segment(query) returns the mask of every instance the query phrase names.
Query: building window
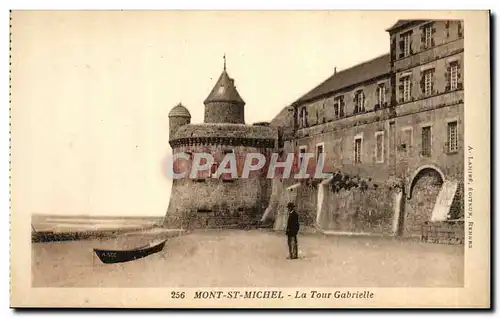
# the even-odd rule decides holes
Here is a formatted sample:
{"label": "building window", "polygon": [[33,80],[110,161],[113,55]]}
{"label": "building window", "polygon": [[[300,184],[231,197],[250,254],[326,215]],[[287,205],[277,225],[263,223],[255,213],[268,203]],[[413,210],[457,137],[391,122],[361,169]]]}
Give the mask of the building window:
{"label": "building window", "polygon": [[429,126],[425,126],[427,127],[422,127],[422,150],[421,152],[422,156],[429,157],[431,156],[431,127]]}
{"label": "building window", "polygon": [[[320,143],[316,145],[316,152],[315,157],[316,155],[316,160],[318,163],[320,155],[323,154],[324,157],[324,143]],[[325,159],[323,156],[323,163]]]}
{"label": "building window", "polygon": [[402,101],[405,102],[409,101],[411,98],[411,80],[410,76],[406,76],[402,78]]}
{"label": "building window", "polygon": [[280,149],[284,148],[285,141],[283,137],[283,131],[284,127],[283,126],[279,126],[277,130],[278,134],[278,148]]}
{"label": "building window", "polygon": [[343,118],[345,116],[344,109],[344,105],[345,105],[343,96],[339,97],[340,99],[340,105],[339,103],[340,111],[340,118]]}
{"label": "building window", "polygon": [[408,152],[409,152],[411,148],[413,145],[413,129],[411,128],[405,128],[404,130],[403,128],[402,134],[401,147],[403,151]]}
{"label": "building window", "polygon": [[307,127],[307,110],[304,106],[304,108],[302,108],[300,113],[301,123],[301,127]]}
{"label": "building window", "polygon": [[386,88],[384,84],[380,84],[378,87],[378,104],[381,106],[385,104],[386,100]]}
{"label": "building window", "polygon": [[377,163],[381,163],[384,162],[384,132],[382,131],[375,133],[376,143],[376,154],[375,152],[376,161]]}
{"label": "building window", "polygon": [[450,86],[451,90],[454,90],[458,88],[458,63],[455,62],[450,65]]}
{"label": "building window", "polygon": [[321,143],[316,145],[316,158],[319,158],[320,154],[322,154],[324,151],[324,143]]}
{"label": "building window", "polygon": [[300,146],[299,149],[299,166],[301,166],[302,165],[303,157],[306,152],[307,148],[307,146]]}
{"label": "building window", "polygon": [[219,166],[220,163],[216,162],[214,163],[213,163],[210,169],[210,172],[208,177],[211,178],[215,178],[217,170],[218,170]]}
{"label": "building window", "polygon": [[434,70],[432,69],[430,69],[423,72],[423,82],[424,80],[423,87],[423,92],[425,96],[428,96],[432,94],[433,92],[433,77]]}
{"label": "building window", "polygon": [[339,103],[339,114],[340,118],[343,118],[345,116],[344,107],[345,103],[344,102],[344,96],[339,96],[338,98],[337,96]]}
{"label": "building window", "polygon": [[[237,180],[232,178],[233,177],[231,173],[223,173],[218,177],[224,182],[233,182]],[[226,149],[222,151],[223,155],[223,159],[228,155],[236,156],[235,155],[234,149]],[[214,169],[212,173],[212,177],[215,177],[217,169],[220,167],[221,162],[216,162],[218,163],[214,163],[213,167]],[[230,163],[228,163],[224,168],[230,168]]]}
{"label": "building window", "polygon": [[426,25],[424,28],[424,42],[425,48],[430,48],[432,45],[432,25]]}
{"label": "building window", "polygon": [[448,152],[456,152],[458,149],[458,125],[457,121],[453,121],[448,123],[448,130],[447,128],[448,134],[448,148]]}
{"label": "building window", "polygon": [[344,116],[344,105],[343,96],[339,96],[334,98],[334,104],[335,118],[343,118]]}
{"label": "building window", "polygon": [[362,138],[357,138],[355,139],[354,150],[354,162],[357,163],[361,163],[362,145]]}
{"label": "building window", "polygon": [[411,34],[409,33],[407,33],[402,35],[403,49],[403,57],[406,57],[410,55],[411,53]]}
{"label": "building window", "polygon": [[360,113],[365,111],[365,97],[363,91],[360,90],[355,93],[354,100],[354,114]]}

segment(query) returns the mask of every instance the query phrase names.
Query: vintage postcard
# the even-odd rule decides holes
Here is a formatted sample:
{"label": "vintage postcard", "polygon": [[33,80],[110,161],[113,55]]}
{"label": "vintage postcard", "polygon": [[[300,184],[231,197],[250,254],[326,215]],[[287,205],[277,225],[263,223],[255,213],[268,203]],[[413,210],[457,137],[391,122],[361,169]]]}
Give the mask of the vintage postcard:
{"label": "vintage postcard", "polygon": [[490,30],[489,11],[11,11],[11,105],[11,307],[228,308],[490,308]]}

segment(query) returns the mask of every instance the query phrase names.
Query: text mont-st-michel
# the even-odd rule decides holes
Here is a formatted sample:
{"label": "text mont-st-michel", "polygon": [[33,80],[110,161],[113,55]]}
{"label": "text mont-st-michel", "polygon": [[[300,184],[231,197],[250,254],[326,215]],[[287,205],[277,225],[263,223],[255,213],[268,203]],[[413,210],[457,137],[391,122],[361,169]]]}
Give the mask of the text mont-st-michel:
{"label": "text mont-st-michel", "polygon": [[209,290],[205,291],[198,291],[194,292],[194,299],[283,299],[287,298],[300,299],[351,299],[349,298],[369,299],[374,298],[374,293],[368,290],[358,291],[346,291],[324,292],[314,290],[304,291],[297,290],[291,293],[286,293],[281,290],[270,290],[248,291],[242,291],[238,290],[230,291],[222,291]]}

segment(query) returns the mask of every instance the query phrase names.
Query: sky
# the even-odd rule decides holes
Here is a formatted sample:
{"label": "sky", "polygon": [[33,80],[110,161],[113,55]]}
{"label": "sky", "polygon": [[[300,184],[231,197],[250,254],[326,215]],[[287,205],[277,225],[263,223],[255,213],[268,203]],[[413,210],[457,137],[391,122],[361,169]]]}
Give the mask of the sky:
{"label": "sky", "polygon": [[282,109],[331,75],[336,67],[338,71],[389,52],[389,36],[385,30],[404,15],[396,11],[388,12],[208,12],[130,11],[26,11],[13,13],[11,25],[12,101],[12,208],[28,213],[73,215],[160,216],[167,212],[171,184],[161,172],[161,162],[170,152],[168,141],[168,113],[179,101],[190,110],[193,124],[203,122],[204,102],[223,69],[223,54],[227,56],[227,69],[244,101],[246,123],[269,121]]}

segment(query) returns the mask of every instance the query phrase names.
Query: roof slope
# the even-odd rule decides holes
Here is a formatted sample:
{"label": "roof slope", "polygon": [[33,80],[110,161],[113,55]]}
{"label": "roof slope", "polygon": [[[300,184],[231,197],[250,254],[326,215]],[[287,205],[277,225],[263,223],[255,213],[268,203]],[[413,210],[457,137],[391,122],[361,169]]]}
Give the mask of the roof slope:
{"label": "roof slope", "polygon": [[398,28],[405,25],[406,24],[412,21],[413,20],[398,20],[395,24],[390,27],[391,28],[386,29],[386,31],[390,31],[394,29]]}
{"label": "roof slope", "polygon": [[390,54],[388,53],[375,58],[334,74],[319,85],[298,99],[294,104],[300,104],[315,99],[319,97],[339,90],[346,87],[367,81],[373,78],[386,74],[390,72]]}
{"label": "roof slope", "polygon": [[392,31],[411,23],[417,23],[429,21],[430,20],[425,20],[422,19],[418,20],[399,20],[393,25],[389,28],[385,30],[388,32]]}
{"label": "roof slope", "polygon": [[212,102],[227,102],[237,104],[245,104],[245,103],[239,94],[234,84],[234,80],[230,78],[228,74],[224,67],[224,69],[214,87],[204,102],[206,104]]}

